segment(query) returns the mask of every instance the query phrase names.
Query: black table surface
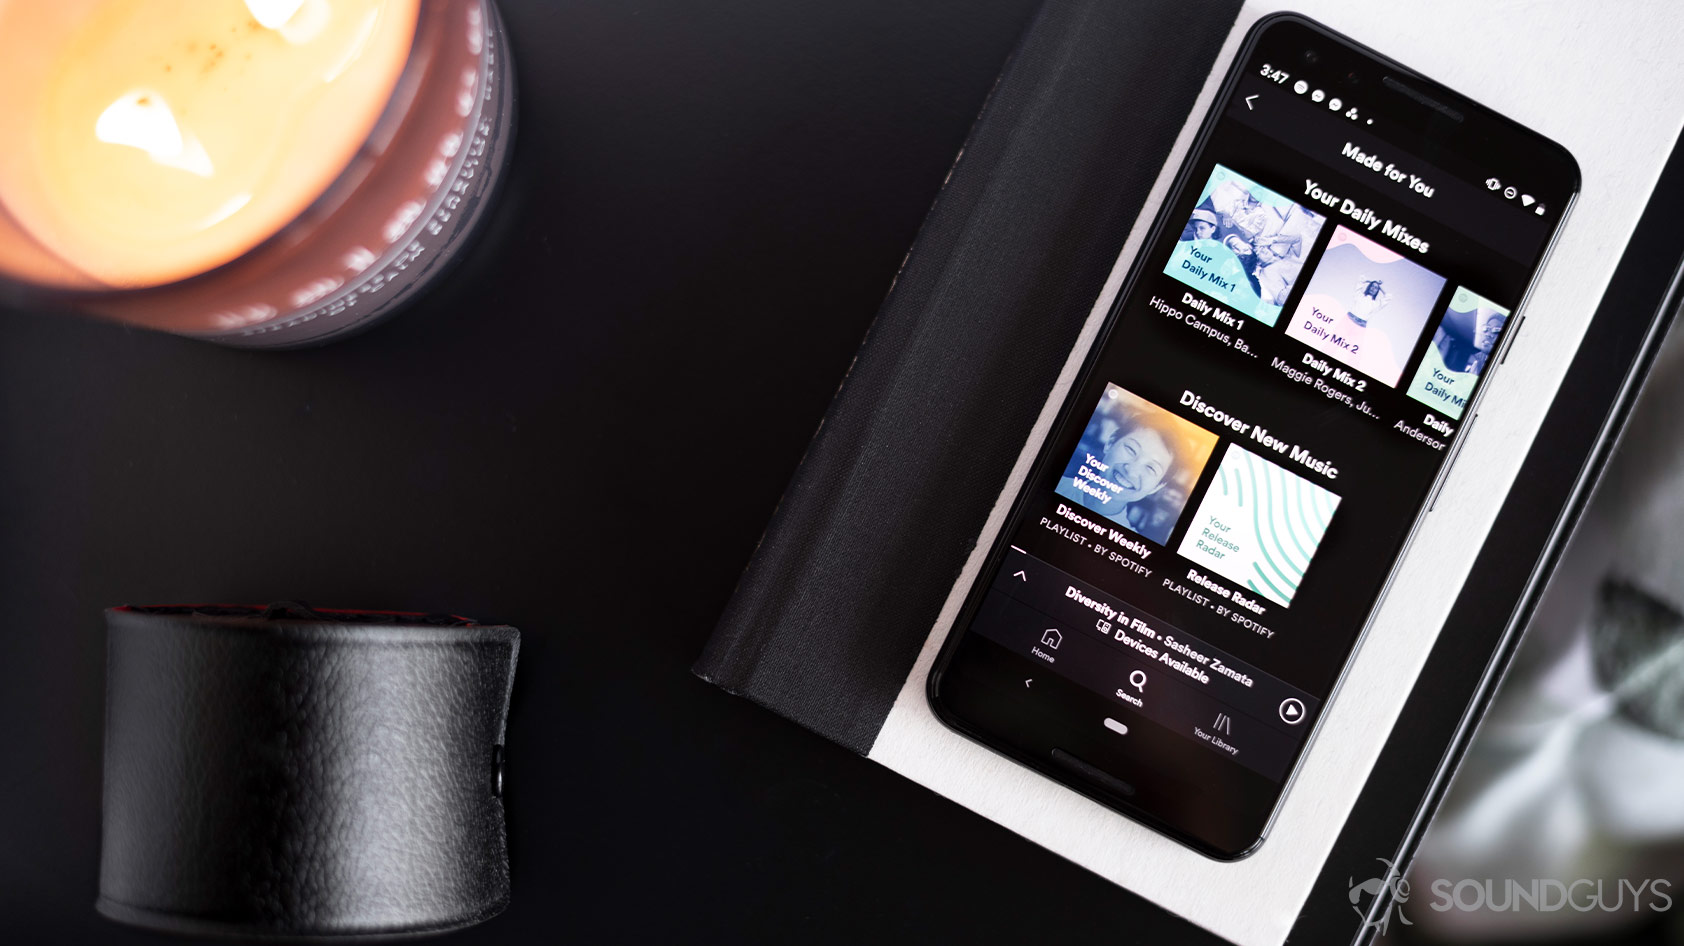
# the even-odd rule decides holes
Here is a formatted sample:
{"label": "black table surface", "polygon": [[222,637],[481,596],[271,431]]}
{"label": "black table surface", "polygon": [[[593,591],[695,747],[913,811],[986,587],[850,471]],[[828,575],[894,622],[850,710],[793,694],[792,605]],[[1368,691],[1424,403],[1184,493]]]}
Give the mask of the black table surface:
{"label": "black table surface", "polygon": [[1077,940],[1115,939],[1141,907],[1121,890],[929,791],[691,676],[690,670],[1014,42],[1033,13],[1034,0],[503,0],[520,82],[520,124],[511,175],[480,241],[440,287],[398,319],[344,343],[297,353],[251,353],[77,318],[0,311],[0,413],[6,453],[0,467],[0,585],[10,618],[0,638],[0,928],[12,943],[159,941],[96,917],[105,608],[113,604],[300,599],[322,606],[448,611],[520,627],[524,636],[508,741],[513,903],[501,917],[449,938],[461,942],[640,941]]}

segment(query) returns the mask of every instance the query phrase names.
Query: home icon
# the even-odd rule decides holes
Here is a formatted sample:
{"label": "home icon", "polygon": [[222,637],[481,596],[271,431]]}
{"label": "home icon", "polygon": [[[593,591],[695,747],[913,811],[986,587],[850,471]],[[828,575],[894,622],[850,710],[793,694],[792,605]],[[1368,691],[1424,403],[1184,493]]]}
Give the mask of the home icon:
{"label": "home icon", "polygon": [[1057,649],[1060,645],[1062,638],[1061,633],[1056,629],[1050,628],[1044,631],[1041,639],[1043,644],[1051,649]]}

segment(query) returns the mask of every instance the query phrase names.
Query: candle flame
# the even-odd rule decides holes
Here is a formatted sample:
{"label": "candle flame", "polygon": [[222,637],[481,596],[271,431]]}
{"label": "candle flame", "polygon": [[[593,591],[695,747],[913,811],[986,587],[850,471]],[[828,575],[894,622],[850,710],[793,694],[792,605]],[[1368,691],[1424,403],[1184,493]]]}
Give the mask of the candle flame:
{"label": "candle flame", "polygon": [[325,30],[332,18],[332,8],[328,0],[245,0],[246,7],[256,21],[264,27],[277,32],[288,42],[294,45],[302,45],[316,38]]}
{"label": "candle flame", "polygon": [[253,17],[264,27],[276,31],[291,20],[306,0],[244,0]]}
{"label": "candle flame", "polygon": [[150,89],[135,89],[121,96],[104,110],[95,123],[95,137],[103,142],[136,148],[145,152],[158,164],[206,177],[214,175],[214,167],[203,147],[196,139],[183,133],[171,109],[161,94]]}

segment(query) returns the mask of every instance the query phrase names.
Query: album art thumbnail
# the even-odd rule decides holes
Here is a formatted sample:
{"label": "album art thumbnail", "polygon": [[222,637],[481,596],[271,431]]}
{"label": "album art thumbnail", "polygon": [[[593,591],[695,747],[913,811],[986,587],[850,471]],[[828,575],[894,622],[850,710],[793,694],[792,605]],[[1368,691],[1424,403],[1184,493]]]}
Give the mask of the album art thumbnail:
{"label": "album art thumbnail", "polygon": [[1219,164],[1211,174],[1164,271],[1227,307],[1272,326],[1276,324],[1286,299],[1301,272],[1306,257],[1326,218]]}
{"label": "album art thumbnail", "polygon": [[1289,606],[1340,502],[1340,496],[1237,445],[1229,444],[1215,475],[1205,492],[1177,554],[1282,606]]}
{"label": "album art thumbnail", "polygon": [[1509,316],[1509,311],[1462,287],[1458,287],[1438,325],[1431,343],[1406,393],[1433,409],[1452,418],[1459,418]]}
{"label": "album art thumbnail", "polygon": [[1429,318],[1446,280],[1419,264],[1341,225],[1336,227],[1287,326],[1286,334],[1390,387],[1396,387],[1407,361]]}
{"label": "album art thumbnail", "polygon": [[1108,384],[1054,492],[1156,543],[1164,544],[1181,515],[1191,490],[1208,461],[1217,441],[1216,435],[1116,385]]}

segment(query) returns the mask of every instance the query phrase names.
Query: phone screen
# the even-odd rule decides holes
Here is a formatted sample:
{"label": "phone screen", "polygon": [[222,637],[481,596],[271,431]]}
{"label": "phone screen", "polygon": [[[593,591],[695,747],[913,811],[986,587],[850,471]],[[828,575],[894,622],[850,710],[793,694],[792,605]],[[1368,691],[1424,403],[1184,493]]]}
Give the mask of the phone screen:
{"label": "phone screen", "polygon": [[1412,533],[1477,412],[1479,394],[1519,327],[1518,307],[1577,189],[1577,166],[1559,146],[1312,23],[1290,15],[1265,21],[1252,32],[1035,466],[931,679],[931,701],[947,723],[1217,857],[1240,857],[1259,841]]}

